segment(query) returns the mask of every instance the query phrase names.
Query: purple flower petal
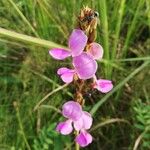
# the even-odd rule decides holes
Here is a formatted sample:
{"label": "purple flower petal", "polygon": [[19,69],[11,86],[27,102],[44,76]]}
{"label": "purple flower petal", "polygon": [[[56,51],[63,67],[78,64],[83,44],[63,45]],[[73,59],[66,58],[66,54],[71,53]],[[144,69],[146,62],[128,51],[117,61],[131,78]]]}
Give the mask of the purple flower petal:
{"label": "purple flower petal", "polygon": [[57,131],[64,135],[67,135],[71,133],[73,129],[72,125],[72,121],[70,120],[68,120],[64,122],[61,122],[57,125],[56,130]]}
{"label": "purple flower petal", "polygon": [[57,71],[57,74],[60,75],[61,75],[71,70],[72,69],[65,68],[67,67],[61,67],[63,68],[59,68]]}
{"label": "purple flower petal", "polygon": [[93,77],[93,76],[96,72],[97,68],[97,64],[95,60],[94,60],[92,56],[84,52],[82,54],[73,58],[73,64],[75,68],[76,72],[78,75],[80,79],[89,79]]}
{"label": "purple flower petal", "polygon": [[65,67],[61,67],[63,68],[58,69],[57,74],[61,76],[61,78],[65,83],[69,83],[73,81],[73,77],[75,73],[75,70],[66,68]]}
{"label": "purple flower petal", "polygon": [[75,141],[82,147],[84,147],[88,145],[92,142],[92,137],[89,133],[85,131],[81,131],[79,135],[76,137]]}
{"label": "purple flower petal", "polygon": [[78,120],[81,116],[82,114],[82,109],[79,103],[73,101],[69,101],[65,103],[62,108],[62,113],[64,117],[71,119],[74,121]]}
{"label": "purple flower petal", "polygon": [[57,71],[57,74],[60,75],[64,74],[65,73],[70,72],[75,73],[75,70],[73,69],[69,69],[65,67],[61,67],[63,68],[59,68]]}
{"label": "purple flower petal", "polygon": [[79,120],[73,121],[73,123],[74,127],[76,131],[81,131],[79,130],[83,129],[84,124],[83,126],[84,123],[82,117],[78,119]]}
{"label": "purple flower petal", "polygon": [[83,128],[86,129],[90,129],[92,125],[93,120],[91,114],[85,111],[84,111],[82,116],[83,122]]}
{"label": "purple flower petal", "polygon": [[62,60],[70,56],[71,56],[71,52],[67,50],[59,48],[55,48],[51,50],[50,49],[49,54],[54,58],[60,60]]}
{"label": "purple flower petal", "polygon": [[96,88],[103,93],[106,93],[110,91],[111,89],[112,91],[113,86],[112,81],[103,79],[100,79],[96,81],[96,85],[93,87]]}
{"label": "purple flower petal", "polygon": [[74,73],[68,72],[69,73],[65,73],[61,75],[61,80],[62,78],[63,82],[67,83],[71,83],[73,80]]}
{"label": "purple flower petal", "polygon": [[97,43],[94,42],[90,44],[89,47],[88,52],[86,53],[88,53],[94,57],[94,59],[101,59],[103,56],[103,49],[101,45]]}
{"label": "purple flower petal", "polygon": [[80,119],[76,121],[73,122],[74,126],[74,128],[78,131],[82,129],[90,129],[92,124],[93,119],[92,118],[91,114],[85,111],[84,111]]}
{"label": "purple flower petal", "polygon": [[80,55],[83,51],[87,43],[88,38],[87,37],[83,31],[78,29],[74,29],[69,39],[69,47],[71,50],[73,58],[75,56],[76,56]]}

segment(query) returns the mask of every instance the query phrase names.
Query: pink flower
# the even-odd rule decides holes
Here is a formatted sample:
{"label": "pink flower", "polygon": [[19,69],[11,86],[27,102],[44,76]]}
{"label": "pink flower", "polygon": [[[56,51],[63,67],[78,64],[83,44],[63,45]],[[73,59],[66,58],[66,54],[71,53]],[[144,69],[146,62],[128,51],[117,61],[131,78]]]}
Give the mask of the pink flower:
{"label": "pink flower", "polygon": [[69,101],[65,103],[62,108],[62,115],[69,120],[65,121],[66,122],[61,122],[57,125],[56,130],[61,133],[61,134],[66,135],[71,133],[73,129],[72,124],[73,122],[79,120],[82,115],[82,109],[79,103],[73,101]]}
{"label": "pink flower", "polygon": [[67,83],[69,83],[73,81],[73,78],[74,74],[77,74],[80,79],[84,79],[84,80],[92,78],[92,76],[96,73],[97,67],[97,61],[96,63],[95,59],[101,59],[103,55],[103,48],[97,43],[91,43],[88,48],[87,52],[83,52],[84,49],[87,43],[87,37],[83,31],[78,29],[74,29],[69,38],[69,45],[70,51],[60,48],[55,48],[49,51],[49,54],[56,59],[61,60],[62,60],[70,56],[74,57],[73,58],[73,62],[72,63],[74,67],[74,69],[62,68],[59,69],[57,73],[57,74],[61,76],[62,80]]}
{"label": "pink flower", "polygon": [[78,29],[74,29],[69,38],[69,47],[70,51],[69,51],[65,49],[59,48],[55,48],[49,51],[49,54],[56,59],[61,60],[62,60],[72,55],[72,57],[74,57],[80,55],[83,51],[87,43],[88,38],[87,37],[83,31]]}
{"label": "pink flower", "polygon": [[78,56],[74,57],[73,58],[73,63],[74,69],[69,69],[65,67],[63,67],[59,69],[58,68],[57,74],[61,76],[61,78],[65,83],[69,83],[73,81],[73,77],[75,73],[76,74],[78,75],[80,79],[87,79],[92,78],[94,74],[95,74],[97,69],[97,65],[96,61],[91,57],[93,56],[88,55],[88,54],[84,52]]}
{"label": "pink flower", "polygon": [[92,120],[91,114],[90,114],[87,112],[83,111],[83,113],[80,119],[74,122],[74,128],[78,131],[80,131],[75,140],[81,147],[84,147],[88,145],[92,142],[92,137],[86,130],[90,129],[91,128],[93,119]]}
{"label": "pink flower", "polygon": [[69,101],[65,103],[62,108],[62,113],[64,117],[68,119],[67,121],[61,122],[57,125],[56,130],[57,131],[64,135],[70,134],[73,130],[73,126],[76,131],[79,131],[79,135],[77,136],[75,140],[83,147],[86,146],[92,142],[92,137],[86,130],[90,129],[92,124],[93,118],[92,120],[91,114],[85,111],[82,111],[82,109],[79,103],[73,101]]}
{"label": "pink flower", "polygon": [[92,142],[92,137],[86,130],[82,130],[78,136],[76,137],[75,141],[82,147],[84,147],[88,145]]}
{"label": "pink flower", "polygon": [[113,85],[111,80],[102,79],[98,79],[98,81],[95,75],[94,78],[95,82],[93,88],[95,88],[101,92],[103,93],[107,93],[112,90],[113,86]]}
{"label": "pink flower", "polygon": [[[50,50],[49,53],[53,58],[60,60],[62,60],[70,56],[75,57],[80,55],[83,51],[87,43],[88,38],[82,30],[78,29],[74,29],[69,38],[69,45],[68,43],[70,51],[67,50],[62,48],[55,48]],[[87,51],[88,54],[92,56],[93,56],[94,59],[101,59],[103,55],[103,49],[101,45],[97,43],[94,42],[89,45],[89,49]]]}

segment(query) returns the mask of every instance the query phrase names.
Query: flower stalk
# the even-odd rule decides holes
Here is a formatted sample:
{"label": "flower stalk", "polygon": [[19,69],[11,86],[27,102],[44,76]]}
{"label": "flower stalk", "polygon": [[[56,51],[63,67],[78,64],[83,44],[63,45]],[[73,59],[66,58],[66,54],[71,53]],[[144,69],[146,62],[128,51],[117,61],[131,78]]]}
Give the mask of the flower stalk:
{"label": "flower stalk", "polygon": [[91,128],[93,120],[91,114],[83,110],[83,107],[85,103],[84,94],[88,92],[88,91],[92,89],[96,89],[102,93],[106,93],[110,91],[113,87],[111,80],[101,79],[97,79],[96,75],[95,75],[98,68],[97,59],[101,59],[103,56],[103,49],[101,45],[95,42],[96,36],[96,29],[97,25],[98,13],[88,7],[84,7],[81,11],[78,17],[78,24],[77,28],[73,30],[69,38],[68,45],[70,51],[66,51],[65,49],[59,48],[55,48],[49,51],[49,54],[54,58],[58,60],[63,60],[68,57],[72,57],[71,69],[66,67],[62,67],[58,69],[57,73],[66,84],[72,83],[75,89],[74,99],[65,103],[62,107],[62,115],[67,119],[64,121],[59,123],[56,128],[57,131],[64,135],[68,135],[74,130],[76,131],[75,144],[77,150],[81,147],[78,146],[84,147],[88,146],[92,141],[93,138],[87,130]]}

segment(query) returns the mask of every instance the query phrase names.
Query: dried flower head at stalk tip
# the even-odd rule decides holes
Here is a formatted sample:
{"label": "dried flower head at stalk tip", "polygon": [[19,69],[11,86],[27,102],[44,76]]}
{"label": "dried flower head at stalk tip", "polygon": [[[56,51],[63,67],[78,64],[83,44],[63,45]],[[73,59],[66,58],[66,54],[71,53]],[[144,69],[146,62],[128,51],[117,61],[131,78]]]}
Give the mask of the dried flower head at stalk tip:
{"label": "dried flower head at stalk tip", "polygon": [[88,37],[88,43],[91,43],[95,41],[96,37],[96,31],[98,20],[99,13],[86,6],[86,8],[85,6],[82,10],[81,8],[80,15],[78,17],[78,28],[79,28],[84,31],[85,31],[85,32]]}

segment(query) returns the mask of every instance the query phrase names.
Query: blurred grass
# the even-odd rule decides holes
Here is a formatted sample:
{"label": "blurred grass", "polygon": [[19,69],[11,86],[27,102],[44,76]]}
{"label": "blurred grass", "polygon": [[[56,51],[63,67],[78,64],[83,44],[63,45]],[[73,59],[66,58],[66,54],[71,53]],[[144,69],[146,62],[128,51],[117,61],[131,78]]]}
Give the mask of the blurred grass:
{"label": "blurred grass", "polygon": [[[58,67],[69,65],[69,61],[61,62],[53,60],[48,54],[48,48],[55,47],[67,47],[67,39],[71,31],[76,25],[76,18],[81,8],[85,5],[92,7],[100,13],[100,24],[98,27],[97,41],[104,47],[105,55],[104,59],[99,64],[99,69],[97,74],[102,78],[112,78],[115,87],[114,90],[106,95],[93,93],[91,102],[87,100],[85,109],[90,110],[94,113],[94,125],[102,124],[114,118],[124,119],[132,124],[137,124],[138,120],[134,119],[144,111],[140,109],[144,105],[150,105],[150,97],[149,93],[150,85],[150,71],[150,41],[149,37],[150,13],[150,2],[147,0],[120,0],[122,1],[115,0],[109,1],[103,0],[99,1],[87,0],[74,0],[70,1],[60,0],[55,1],[51,0],[1,0],[0,3],[0,91],[0,149],[32,149],[40,145],[43,149],[48,149],[47,144],[52,149],[60,150],[60,147],[66,147],[63,149],[72,149],[72,144],[70,140],[60,136],[53,132],[55,123],[62,119],[57,110],[61,108],[62,104],[67,100],[71,99],[74,90],[71,86],[67,87],[60,91],[53,94],[43,103],[44,107],[40,108],[38,112],[33,112],[33,109],[40,100],[63,84],[61,80],[55,74]],[[94,141],[90,146],[84,149],[121,150],[133,149],[138,137],[144,133],[144,129],[149,128],[149,124],[143,124],[141,129],[119,122],[115,124],[106,125],[93,131]],[[142,150],[147,150],[148,141],[146,137],[150,137],[147,132],[137,147]],[[17,104],[18,112],[13,104]],[[140,99],[140,103],[136,103],[137,99]],[[52,132],[50,137],[47,132]],[[60,145],[56,149],[54,145]],[[46,140],[48,136],[50,143]],[[135,112],[138,108],[138,114]]]}

